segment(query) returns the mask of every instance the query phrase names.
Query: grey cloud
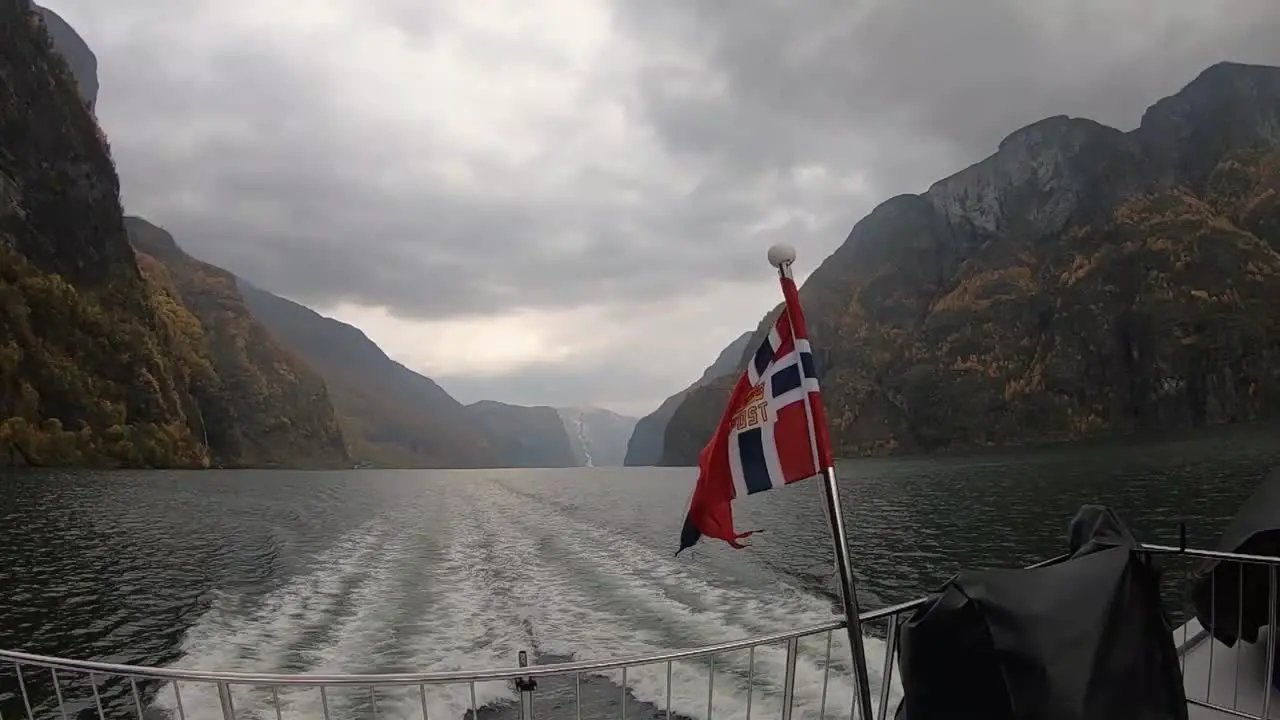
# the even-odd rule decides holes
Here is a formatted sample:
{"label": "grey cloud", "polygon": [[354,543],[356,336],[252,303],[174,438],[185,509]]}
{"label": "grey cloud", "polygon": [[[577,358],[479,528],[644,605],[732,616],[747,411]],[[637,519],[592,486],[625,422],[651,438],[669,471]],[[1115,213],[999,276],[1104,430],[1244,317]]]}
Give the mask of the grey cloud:
{"label": "grey cloud", "polygon": [[381,2],[369,3],[369,10],[375,17],[384,18],[411,42],[434,38],[448,29],[447,12],[448,0],[381,0]]}
{"label": "grey cloud", "polygon": [[1207,0],[1063,2],[892,0],[853,3],[843,0],[780,3],[769,0],[734,2],[732,11],[714,0],[619,2],[619,21],[646,39],[675,35],[703,45],[705,66],[688,72],[723,83],[727,89],[693,105],[667,88],[684,80],[667,67],[646,77],[646,100],[650,116],[672,148],[711,155],[736,173],[803,162],[827,162],[839,167],[862,166],[873,178],[880,198],[899,192],[922,190],[929,182],[989,154],[1008,132],[1052,114],[1071,114],[1121,126],[1135,126],[1142,110],[1159,97],[1172,93],[1206,67],[1221,60],[1272,63],[1279,61],[1280,7],[1266,0],[1212,3]]}
{"label": "grey cloud", "polygon": [[[252,41],[224,37],[217,44],[187,42],[202,31],[197,27],[178,28],[168,15],[160,28],[91,39],[103,59],[104,93],[102,116],[122,172],[126,205],[171,230],[188,251],[246,277],[253,283],[316,305],[346,301],[385,306],[401,317],[433,318],[481,315],[522,307],[571,307],[622,300],[635,303],[688,290],[691,279],[732,280],[742,276],[741,248],[740,230],[760,209],[721,186],[695,191],[687,201],[653,198],[668,195],[661,177],[638,185],[601,167],[585,167],[581,193],[556,198],[494,199],[459,192],[442,182],[389,187],[377,179],[403,161],[404,148],[353,123],[345,98],[327,96],[324,78],[304,64],[283,62]],[[642,202],[621,209],[590,192],[639,194]],[[147,18],[151,8],[140,2],[117,4],[115,14]],[[426,18],[398,1],[378,6],[393,17]],[[429,21],[409,34],[427,42],[442,29]],[[561,240],[570,236],[585,238],[585,248]],[[557,163],[556,149],[550,148],[545,162]]]}
{"label": "grey cloud", "polygon": [[[409,152],[427,155],[450,148],[425,142],[410,149],[354,119],[350,99],[332,94],[327,78],[306,59],[342,48],[316,47],[288,62],[256,38],[215,37],[194,17],[212,3],[76,0],[49,1],[87,40],[99,58],[102,87],[98,109],[120,165],[128,209],[169,228],[190,251],[271,290],[320,306],[344,300],[387,307],[398,316],[425,318],[477,316],[514,308],[630,304],[690,291],[706,280],[761,279],[761,248],[777,239],[796,243],[813,262],[835,249],[858,218],[891,194],[917,191],[993,151],[1001,138],[1021,126],[1055,113],[1085,116],[1122,127],[1134,126],[1144,108],[1219,60],[1280,64],[1280,7],[1272,0],[964,0],[804,0],[614,0],[614,28],[645,52],[635,77],[605,77],[591,92],[616,97],[671,155],[682,177],[622,178],[603,162],[587,161],[570,193],[505,196],[461,190],[443,181],[387,179]],[[501,398],[602,397],[617,384],[623,355],[571,368],[539,367],[512,379],[445,377],[450,389]],[[367,18],[396,23],[405,42],[431,44],[450,33],[449,3],[369,0]],[[626,383],[658,400],[683,382],[674,369],[627,368]],[[863,190],[800,183],[789,176],[805,166],[865,180]],[[813,218],[783,217],[776,228],[745,239],[752,225],[786,208],[804,208]],[[541,153],[548,172],[564,169],[563,148],[553,144]],[[532,58],[531,51],[486,44],[486,51]],[[480,177],[501,179],[503,169],[475,164]],[[573,107],[557,136],[571,145]],[[687,196],[671,190],[689,177],[697,181]],[[692,374],[711,358],[696,358],[686,364]]]}

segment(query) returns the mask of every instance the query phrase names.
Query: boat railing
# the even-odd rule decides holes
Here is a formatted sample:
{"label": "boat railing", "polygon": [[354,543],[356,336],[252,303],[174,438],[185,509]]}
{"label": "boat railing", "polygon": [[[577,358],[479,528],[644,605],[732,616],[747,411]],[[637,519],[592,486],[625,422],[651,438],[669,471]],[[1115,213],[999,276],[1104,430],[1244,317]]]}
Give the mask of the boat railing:
{"label": "boat railing", "polygon": [[[718,717],[838,720],[858,718],[844,620],[705,646],[640,656],[531,665],[521,651],[514,666],[502,669],[366,674],[289,674],[150,667],[77,660],[0,650],[0,720],[117,720],[214,720],[359,719],[478,720],[482,716],[571,720],[658,718],[712,720]],[[877,718],[892,718],[902,693],[896,673],[899,630],[904,620],[929,601],[927,597],[860,613],[864,634],[873,640],[867,649]],[[1271,619],[1275,623],[1277,557],[1236,554],[1174,546],[1142,544],[1139,552],[1269,566]],[[1206,687],[1202,694],[1188,687],[1188,702],[1237,717],[1264,718],[1271,702],[1268,692],[1260,701],[1261,713],[1250,709],[1258,702],[1221,702],[1221,688]],[[1208,639],[1212,629],[1189,623],[1175,640],[1182,658]],[[1267,658],[1275,656],[1275,637],[1266,632]],[[1209,670],[1207,684],[1225,682]],[[1239,687],[1243,665],[1237,661],[1235,683]]]}
{"label": "boat railing", "polygon": [[[1208,626],[1202,625],[1195,612],[1174,634],[1188,703],[1214,713],[1205,717],[1236,717],[1260,720],[1276,717],[1273,706],[1279,694],[1275,690],[1277,639],[1277,606],[1280,601],[1278,586],[1280,557],[1190,548],[1179,546],[1144,544],[1142,550],[1154,555],[1184,556],[1192,559],[1219,561],[1218,569],[1228,571],[1208,573],[1208,590],[1210,601]],[[1217,630],[1224,629],[1236,637],[1248,636],[1246,602],[1257,589],[1254,584],[1260,573],[1250,573],[1249,568],[1265,569],[1266,600],[1255,604],[1266,608],[1266,621],[1259,624],[1256,642],[1242,640],[1229,647],[1216,640]],[[1234,591],[1234,606],[1228,614],[1214,605],[1220,589]],[[1224,628],[1215,627],[1215,617],[1235,618]],[[1234,580],[1221,581],[1232,587],[1223,587],[1218,579],[1220,575]]]}

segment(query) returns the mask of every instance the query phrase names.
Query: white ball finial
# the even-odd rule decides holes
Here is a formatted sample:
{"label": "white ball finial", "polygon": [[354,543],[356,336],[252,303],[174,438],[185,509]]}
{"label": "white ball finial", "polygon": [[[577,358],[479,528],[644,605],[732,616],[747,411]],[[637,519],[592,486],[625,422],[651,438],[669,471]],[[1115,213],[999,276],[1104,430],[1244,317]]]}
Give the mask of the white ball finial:
{"label": "white ball finial", "polygon": [[779,243],[770,247],[767,254],[769,263],[776,268],[780,268],[785,264],[793,263],[796,258],[796,249],[791,245]]}

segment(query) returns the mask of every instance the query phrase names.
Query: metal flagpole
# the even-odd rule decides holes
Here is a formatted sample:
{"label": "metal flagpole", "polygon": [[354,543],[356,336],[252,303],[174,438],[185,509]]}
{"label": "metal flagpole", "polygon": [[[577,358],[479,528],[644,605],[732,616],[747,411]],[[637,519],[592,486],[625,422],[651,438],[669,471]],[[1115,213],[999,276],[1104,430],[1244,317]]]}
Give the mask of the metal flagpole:
{"label": "metal flagpole", "polygon": [[[839,577],[842,602],[851,650],[860,720],[874,720],[867,663],[856,595],[856,589],[834,466],[821,467],[827,512],[834,546],[835,562]],[[796,256],[795,248],[785,245],[775,245],[768,250],[768,260],[778,271],[781,278],[792,279],[791,266]],[[807,390],[803,394],[803,403],[810,429],[810,439],[815,467],[818,467],[820,458],[816,444],[816,428]],[[789,303],[784,302],[784,311],[788,312],[790,331],[797,354],[800,350],[796,346],[796,328]],[[802,388],[804,384],[803,364],[801,364]]]}

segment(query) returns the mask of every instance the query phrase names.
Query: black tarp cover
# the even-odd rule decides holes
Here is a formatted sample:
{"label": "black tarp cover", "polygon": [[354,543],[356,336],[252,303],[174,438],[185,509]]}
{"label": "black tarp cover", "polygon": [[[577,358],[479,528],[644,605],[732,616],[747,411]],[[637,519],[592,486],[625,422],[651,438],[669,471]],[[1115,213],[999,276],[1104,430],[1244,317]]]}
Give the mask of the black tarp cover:
{"label": "black tarp cover", "polygon": [[1006,569],[960,572],[930,602],[903,624],[899,665],[905,694],[897,715],[900,720],[978,719],[989,720],[1187,720],[1187,708],[1172,632],[1160,607],[1158,575],[1131,551],[1136,542],[1125,525],[1106,507],[1085,505],[1070,524],[1070,557],[1056,564],[1036,569]]}
{"label": "black tarp cover", "polygon": [[[1251,643],[1257,642],[1259,630],[1269,623],[1269,566],[1263,564],[1228,562],[1205,560],[1192,573],[1190,578],[1192,602],[1201,625],[1210,630],[1219,641],[1231,648],[1239,638]],[[1280,555],[1280,468],[1275,468],[1266,475],[1249,499],[1243,504],[1224,531],[1216,549],[1226,552],[1273,556]],[[1241,587],[1243,583],[1243,599],[1241,603]]]}

